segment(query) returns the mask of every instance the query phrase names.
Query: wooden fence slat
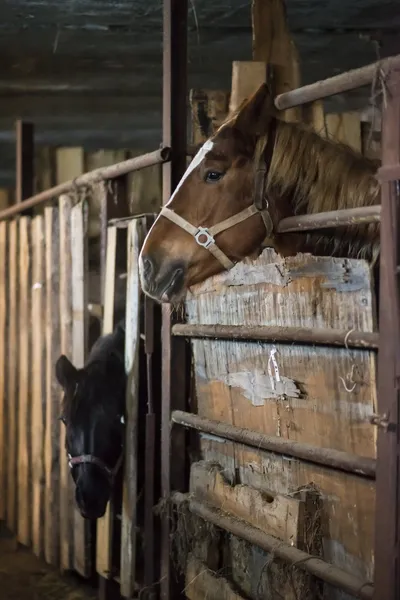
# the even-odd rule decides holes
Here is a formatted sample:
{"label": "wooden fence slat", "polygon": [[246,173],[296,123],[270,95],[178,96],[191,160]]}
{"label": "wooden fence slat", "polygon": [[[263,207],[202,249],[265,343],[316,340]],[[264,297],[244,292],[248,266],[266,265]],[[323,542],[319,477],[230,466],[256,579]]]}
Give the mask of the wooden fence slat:
{"label": "wooden fence slat", "polygon": [[44,217],[40,215],[34,218],[32,222],[32,308],[31,314],[32,322],[32,353],[31,366],[32,388],[32,414],[31,418],[32,462],[32,545],[34,554],[39,557],[43,555],[44,549],[44,532],[43,528],[44,510],[44,488],[43,483],[45,474],[43,449],[45,416],[46,366],[45,311],[45,250]]}
{"label": "wooden fence slat", "polygon": [[[69,357],[72,357],[72,284],[71,233],[71,222],[72,200],[68,195],[62,195],[59,200],[60,240],[60,260],[59,264],[60,278],[60,318],[61,328],[60,337],[61,353]],[[74,486],[65,454],[65,426],[61,421],[59,429],[60,435],[60,564],[62,572],[72,569],[73,542],[72,533],[72,525],[74,497]],[[60,398],[62,401],[63,393],[60,389]]]}
{"label": "wooden fence slat", "polygon": [[136,512],[137,490],[137,443],[139,388],[139,358],[140,328],[139,324],[140,312],[140,286],[138,268],[138,260],[145,222],[141,219],[130,221],[128,228],[128,263],[126,325],[125,365],[128,378],[126,408],[127,414],[126,430],[124,482],[123,493],[121,539],[121,573],[120,592],[123,597],[129,598],[133,596],[135,581],[136,553]]}
{"label": "wooden fence slat", "polygon": [[[72,361],[76,368],[83,368],[87,350],[87,327],[88,323],[87,300],[87,295],[85,275],[87,271],[87,211],[85,202],[80,202],[71,209],[71,246],[72,268],[72,314],[73,318],[72,327]],[[74,569],[84,577],[89,577],[91,569],[91,551],[90,526],[89,522],[83,519],[74,502],[74,517],[73,521],[74,539]]]}
{"label": "wooden fence slat", "polygon": [[15,531],[17,522],[16,518],[17,494],[17,425],[18,407],[17,384],[18,344],[17,334],[18,330],[17,316],[18,286],[18,270],[17,266],[18,250],[18,220],[12,220],[9,225],[9,258],[8,301],[8,318],[9,322],[7,351],[8,355],[7,408],[7,427],[8,433],[7,456],[7,526],[11,531]]}
{"label": "wooden fence slat", "polygon": [[30,336],[31,328],[30,309],[31,287],[31,258],[30,219],[22,216],[19,220],[19,287],[20,293],[18,307],[19,329],[18,356],[18,371],[19,375],[18,382],[18,457],[17,461],[18,481],[18,524],[17,533],[18,541],[25,546],[29,546],[31,541],[31,488],[30,484],[31,442],[31,401],[30,368]]}
{"label": "wooden fence slat", "polygon": [[7,334],[6,330],[7,322],[7,263],[8,258],[7,245],[7,222],[1,222],[0,225],[0,370],[0,469],[0,520],[6,520],[7,490],[7,454],[8,450],[7,443],[7,429],[6,425],[7,413],[6,401],[7,393],[6,387],[7,365],[6,355],[8,355],[7,344]]}
{"label": "wooden fence slat", "polygon": [[58,209],[51,207],[45,208],[46,256],[46,414],[45,437],[45,559],[49,564],[57,565],[59,560],[59,471],[58,467],[59,457],[59,406],[55,399],[59,397],[59,387],[55,377],[55,364],[60,354],[59,286],[59,216]]}
{"label": "wooden fence slat", "polygon": [[[117,227],[109,227],[107,237],[106,269],[105,270],[105,285],[102,291],[102,296],[104,300],[103,335],[113,332],[114,310],[115,284],[115,273],[117,242]],[[98,573],[103,577],[110,578],[112,574],[112,548],[113,532],[114,512],[111,500],[107,506],[106,512],[103,518],[97,521],[97,545],[96,568]]]}

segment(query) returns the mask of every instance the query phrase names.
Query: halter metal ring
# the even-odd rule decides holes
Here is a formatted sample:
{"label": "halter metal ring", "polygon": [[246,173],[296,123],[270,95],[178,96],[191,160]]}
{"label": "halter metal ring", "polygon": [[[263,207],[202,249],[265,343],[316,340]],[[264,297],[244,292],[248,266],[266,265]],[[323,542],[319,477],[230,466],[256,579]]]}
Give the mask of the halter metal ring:
{"label": "halter metal ring", "polygon": [[[215,243],[214,237],[212,236],[207,228],[199,227],[194,237],[197,243],[198,244],[203,247],[207,249],[210,245]],[[207,237],[205,241],[200,241],[200,237],[202,237],[203,236]]]}

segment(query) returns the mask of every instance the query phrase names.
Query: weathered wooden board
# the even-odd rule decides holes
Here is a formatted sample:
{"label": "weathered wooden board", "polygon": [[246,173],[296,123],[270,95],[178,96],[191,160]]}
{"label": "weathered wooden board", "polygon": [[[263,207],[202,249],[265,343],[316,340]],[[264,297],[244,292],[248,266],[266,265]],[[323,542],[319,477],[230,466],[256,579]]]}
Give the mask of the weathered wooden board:
{"label": "weathered wooden board", "polygon": [[[115,272],[117,241],[117,227],[108,227],[105,281],[104,298],[103,336],[113,331],[114,311],[115,279]],[[111,499],[107,506],[106,512],[103,518],[97,520],[97,540],[96,563],[96,570],[102,577],[109,578],[112,576],[112,557],[113,525],[115,514]]]}
{"label": "weathered wooden board", "polygon": [[8,250],[8,263],[9,267],[8,280],[8,326],[7,349],[8,354],[7,393],[7,430],[8,434],[7,449],[7,526],[12,531],[16,531],[17,519],[17,467],[18,419],[18,370],[18,314],[17,309],[18,303],[18,223],[15,218],[9,223]]}
{"label": "weathered wooden board", "polygon": [[45,509],[44,513],[45,547],[45,559],[49,564],[58,565],[59,557],[59,420],[59,403],[54,400],[59,399],[59,387],[55,377],[55,363],[60,353],[59,289],[59,218],[58,209],[51,207],[45,207],[46,262],[46,409],[45,432]]}
{"label": "weathered wooden board", "polygon": [[[60,323],[61,327],[60,334],[60,352],[70,358],[72,357],[72,288],[73,284],[72,276],[71,239],[71,225],[72,199],[66,195],[62,195],[59,200],[60,252],[59,274],[60,278]],[[74,487],[65,451],[66,431],[64,423],[60,421],[59,425],[60,441],[60,505],[59,509],[60,515],[60,566],[63,571],[71,570],[73,563],[73,530],[72,525],[74,500]],[[60,387],[59,394],[61,412],[61,402],[64,394]]]}
{"label": "weathered wooden board", "polygon": [[[83,368],[86,359],[88,338],[87,283],[87,234],[88,210],[85,200],[73,206],[71,213],[71,246],[72,268],[72,362],[76,368]],[[74,569],[84,577],[89,577],[91,570],[91,539],[90,524],[80,514],[78,509],[74,503],[73,529],[74,549]]]}
{"label": "weathered wooden board", "polygon": [[[199,415],[269,434],[281,436],[321,447],[330,447],[367,457],[376,457],[375,430],[368,417],[375,412],[376,402],[375,378],[376,374],[375,355],[369,351],[245,342],[209,340],[192,340]],[[268,248],[256,261],[238,264],[233,270],[212,278],[193,289],[187,300],[186,306],[189,323],[240,325],[277,325],[350,329],[373,331],[375,326],[375,303],[369,267],[364,261],[317,258],[306,254],[284,260]],[[313,482],[321,493],[324,517],[323,543],[325,559],[364,577],[373,577],[373,532],[374,486],[372,482],[285,458],[250,450],[227,441],[217,441],[209,436],[202,436],[203,459],[220,462],[228,479],[251,485],[261,490],[286,494]],[[280,375],[277,382],[271,363],[271,351],[276,359]]]}
{"label": "weathered wooden board", "polygon": [[362,148],[360,112],[354,112],[337,113],[327,114],[325,118],[326,128],[326,135],[330,138],[348,145],[360,153]]}
{"label": "weathered wooden board", "polygon": [[0,370],[0,470],[0,520],[6,520],[7,494],[7,410],[7,361],[6,356],[8,356],[7,345],[7,308],[8,304],[7,291],[7,262],[8,258],[7,245],[8,240],[7,231],[7,222],[4,221],[0,223]]}
{"label": "weathered wooden board", "polygon": [[44,514],[44,481],[45,475],[43,445],[45,426],[46,361],[45,312],[46,287],[45,264],[45,252],[44,217],[40,215],[34,218],[32,222],[32,304],[31,308],[32,328],[32,355],[31,366],[32,388],[32,422],[31,426],[32,458],[32,548],[36,556],[42,556],[44,549],[44,530],[43,526]]}
{"label": "weathered wooden board", "polygon": [[31,510],[32,506],[31,489],[31,381],[30,373],[31,344],[31,271],[32,265],[30,219],[22,216],[19,220],[19,313],[18,396],[19,411],[18,416],[18,465],[18,541],[25,546],[29,546],[31,542]]}
{"label": "weathered wooden board", "polygon": [[137,474],[137,443],[139,396],[139,356],[140,334],[140,287],[138,267],[138,258],[143,239],[145,224],[144,218],[130,221],[128,229],[128,269],[126,319],[125,366],[128,379],[126,401],[126,427],[123,495],[122,508],[120,593],[124,597],[129,598],[133,596],[135,587],[136,565],[136,534]]}
{"label": "weathered wooden board", "polygon": [[195,495],[199,500],[204,501],[245,521],[280,540],[297,547],[303,543],[304,502],[299,499],[278,494],[274,496],[247,485],[231,485],[225,477],[219,465],[202,461],[192,464],[190,475],[190,493]]}
{"label": "weathered wooden board", "polygon": [[185,592],[186,596],[189,600],[203,600],[207,597],[207,600],[244,600],[244,598],[236,592],[228,581],[217,573],[207,568],[206,565],[194,557],[190,556],[187,563]]}

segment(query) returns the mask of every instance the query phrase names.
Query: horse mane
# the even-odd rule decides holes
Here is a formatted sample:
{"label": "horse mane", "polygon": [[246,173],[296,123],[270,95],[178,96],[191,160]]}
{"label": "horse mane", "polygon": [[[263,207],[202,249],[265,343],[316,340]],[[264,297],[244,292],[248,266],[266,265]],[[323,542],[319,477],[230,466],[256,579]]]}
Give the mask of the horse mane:
{"label": "horse mane", "polygon": [[[345,144],[321,136],[310,127],[302,124],[282,121],[278,117],[275,144],[267,182],[267,192],[271,198],[285,198],[290,204],[292,215],[308,214],[380,204],[380,186],[375,175],[380,162],[365,157]],[[333,255],[346,253],[349,257],[375,259],[379,253],[379,224],[368,224],[363,226],[343,227],[323,230],[304,235],[304,251],[318,252]],[[257,125],[259,132],[254,159],[255,166],[266,143],[271,122],[276,116],[272,114]],[[234,127],[242,106],[227,116],[219,129]]]}

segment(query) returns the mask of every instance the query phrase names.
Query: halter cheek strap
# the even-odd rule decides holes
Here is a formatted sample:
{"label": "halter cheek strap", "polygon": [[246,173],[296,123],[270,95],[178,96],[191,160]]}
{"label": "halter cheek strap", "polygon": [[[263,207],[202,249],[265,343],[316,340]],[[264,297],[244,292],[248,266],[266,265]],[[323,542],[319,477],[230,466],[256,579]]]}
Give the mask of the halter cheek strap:
{"label": "halter cheek strap", "polygon": [[[161,209],[160,214],[184,230],[194,238],[197,244],[208,250],[223,266],[227,271],[236,266],[214,241],[216,235],[257,214],[261,215],[266,231],[266,237],[270,236],[273,230],[273,224],[269,212],[268,200],[265,193],[266,181],[268,174],[268,167],[271,163],[276,135],[277,121],[273,119],[264,152],[261,153],[255,174],[253,204],[249,207],[215,225],[208,228],[195,226],[166,206]],[[178,185],[170,201],[186,177],[201,161],[212,146],[207,147],[207,143],[193,160],[188,170]]]}

